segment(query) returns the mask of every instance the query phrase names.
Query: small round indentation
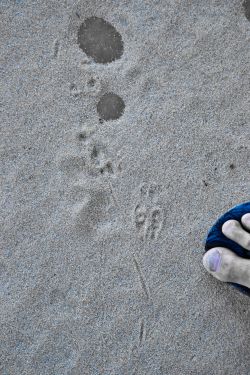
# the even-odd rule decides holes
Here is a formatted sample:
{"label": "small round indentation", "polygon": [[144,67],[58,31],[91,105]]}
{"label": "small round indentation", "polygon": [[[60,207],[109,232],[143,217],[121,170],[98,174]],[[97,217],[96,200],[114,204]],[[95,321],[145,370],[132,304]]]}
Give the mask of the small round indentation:
{"label": "small round indentation", "polygon": [[80,132],[78,136],[79,140],[86,140],[87,136],[86,132]]}
{"label": "small round indentation", "polygon": [[88,81],[88,86],[93,87],[95,86],[95,80],[96,79],[92,78]]}
{"label": "small round indentation", "polygon": [[109,120],[113,120],[117,119],[122,116],[123,113],[125,108],[125,104],[122,98],[119,96],[113,93],[107,93],[102,96],[97,105],[97,111],[99,115],[100,118],[107,121]]}
{"label": "small round indentation", "polygon": [[123,53],[123,43],[122,38],[120,34],[113,25],[101,18],[95,17],[90,17],[85,20],[81,25],[78,31],[78,43],[80,47],[88,56],[93,58],[96,63],[109,63],[121,57]]}

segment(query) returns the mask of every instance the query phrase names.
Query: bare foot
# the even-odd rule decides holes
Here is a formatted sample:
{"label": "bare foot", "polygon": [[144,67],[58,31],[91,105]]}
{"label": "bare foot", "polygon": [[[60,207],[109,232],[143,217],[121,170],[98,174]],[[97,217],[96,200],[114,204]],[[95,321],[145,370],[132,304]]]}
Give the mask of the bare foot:
{"label": "bare foot", "polygon": [[[206,252],[203,258],[203,264],[207,271],[216,278],[221,281],[227,282],[231,282],[243,285],[250,288],[250,259],[247,259],[240,257],[227,248],[221,247],[215,247]],[[225,236],[234,241],[246,249],[250,251],[250,234],[244,229],[250,230],[250,212],[241,217],[241,224],[235,220],[229,220],[224,223],[222,227],[222,231]]]}

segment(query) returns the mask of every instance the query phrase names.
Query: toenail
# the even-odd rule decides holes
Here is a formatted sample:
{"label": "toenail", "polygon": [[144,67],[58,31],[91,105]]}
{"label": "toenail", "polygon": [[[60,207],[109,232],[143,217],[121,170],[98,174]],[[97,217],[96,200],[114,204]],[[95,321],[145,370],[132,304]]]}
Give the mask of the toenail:
{"label": "toenail", "polygon": [[215,272],[217,272],[219,270],[221,262],[221,256],[219,252],[219,251],[216,250],[207,256],[207,265],[210,271]]}

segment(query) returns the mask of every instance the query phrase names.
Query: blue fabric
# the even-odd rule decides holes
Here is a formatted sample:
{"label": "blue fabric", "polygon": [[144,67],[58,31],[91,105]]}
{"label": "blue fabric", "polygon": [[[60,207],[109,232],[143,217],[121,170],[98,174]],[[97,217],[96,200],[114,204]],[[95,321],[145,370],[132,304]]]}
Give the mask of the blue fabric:
{"label": "blue fabric", "polygon": [[[214,247],[225,247],[233,251],[238,255],[244,258],[250,259],[250,252],[235,242],[229,239],[222,233],[221,229],[223,224],[228,220],[234,219],[241,223],[241,217],[245,214],[250,212],[250,202],[247,202],[237,205],[221,216],[215,223],[208,232],[205,242],[205,252]],[[250,288],[245,287],[235,283],[228,283],[235,287],[243,293],[250,296]]]}

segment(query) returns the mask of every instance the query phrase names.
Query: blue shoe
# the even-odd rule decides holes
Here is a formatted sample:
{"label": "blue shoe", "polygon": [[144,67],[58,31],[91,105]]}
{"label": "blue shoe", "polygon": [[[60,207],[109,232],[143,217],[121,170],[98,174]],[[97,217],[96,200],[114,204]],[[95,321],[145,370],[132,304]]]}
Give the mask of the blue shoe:
{"label": "blue shoe", "polygon": [[[241,222],[241,217],[245,214],[250,212],[250,202],[246,202],[235,206],[231,209],[222,215],[215,223],[208,232],[207,237],[205,241],[205,253],[212,248],[217,247],[224,247],[229,249],[234,252],[239,256],[245,258],[250,259],[250,251],[244,248],[232,240],[226,237],[222,232],[222,225],[227,221],[233,219]],[[228,283],[234,286],[243,293],[250,296],[250,288],[234,283]]]}

